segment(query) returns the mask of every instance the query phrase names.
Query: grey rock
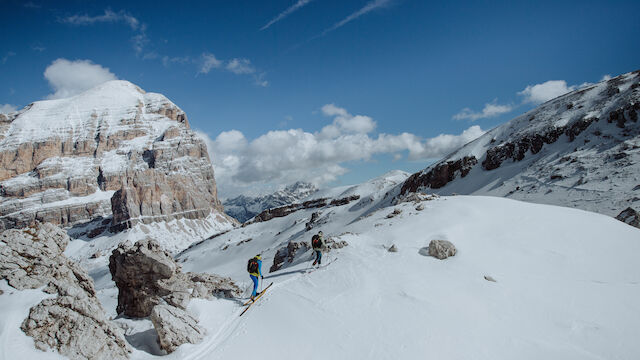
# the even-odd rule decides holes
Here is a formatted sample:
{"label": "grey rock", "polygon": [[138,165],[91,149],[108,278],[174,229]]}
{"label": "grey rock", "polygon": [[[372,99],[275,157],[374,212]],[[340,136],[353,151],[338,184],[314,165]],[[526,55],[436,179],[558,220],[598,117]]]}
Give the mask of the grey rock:
{"label": "grey rock", "polygon": [[105,313],[95,294],[92,280],[82,268],[64,256],[63,252],[69,240],[65,232],[53,225],[36,223],[35,227],[22,230],[13,229],[0,232],[0,276],[8,281],[11,286],[19,290],[40,288],[56,297],[46,299],[30,309],[28,317],[22,322],[21,329],[28,335],[33,337],[37,348],[44,351],[52,349],[72,359],[127,359],[130,349],[120,330],[106,319]]}
{"label": "grey rock", "polygon": [[390,248],[389,246],[388,252],[398,252],[398,250],[395,244],[393,244]]}
{"label": "grey rock", "polygon": [[629,207],[628,208],[621,212],[616,218],[618,220],[635,227],[640,229],[640,213],[636,211],[633,208]]}
{"label": "grey rock", "polygon": [[187,343],[195,344],[201,341],[205,335],[205,329],[199,326],[197,320],[185,311],[176,307],[168,305],[156,305],[151,312],[151,320],[158,334],[160,344],[161,348],[169,353],[173,352],[181,345]]}
{"label": "grey rock", "polygon": [[446,240],[432,240],[429,245],[428,250],[429,255],[437,258],[442,260],[455,255],[457,251],[454,245],[450,242]]}
{"label": "grey rock", "polygon": [[118,314],[122,314],[133,317],[148,317],[155,305],[167,303],[174,306],[185,309],[192,297],[205,298],[219,297],[230,298],[240,296],[240,290],[230,279],[210,274],[182,273],[173,258],[152,239],[147,238],[132,245],[128,243],[121,244],[112,253],[109,259],[109,268],[113,279],[119,289],[117,310]]}
{"label": "grey rock", "polygon": [[392,212],[385,217],[387,218],[392,218],[402,213],[402,210],[397,208],[392,211],[394,212]]}
{"label": "grey rock", "polygon": [[425,206],[423,204],[419,204],[415,209],[418,211],[421,211],[425,209]]}
{"label": "grey rock", "polygon": [[486,275],[485,274],[484,279],[491,282],[496,282],[496,280],[492,277],[488,275]]}

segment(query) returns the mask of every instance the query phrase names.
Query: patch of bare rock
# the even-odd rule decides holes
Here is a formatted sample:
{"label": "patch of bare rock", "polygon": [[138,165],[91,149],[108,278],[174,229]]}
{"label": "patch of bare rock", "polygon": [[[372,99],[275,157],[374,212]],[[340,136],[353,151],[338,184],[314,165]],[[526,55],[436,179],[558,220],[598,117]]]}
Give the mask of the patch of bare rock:
{"label": "patch of bare rock", "polygon": [[108,320],[94,290],[93,282],[84,269],[66,257],[63,252],[69,241],[67,234],[54,225],[37,223],[32,227],[22,230],[13,229],[0,232],[0,278],[8,280],[9,285],[19,290],[43,288],[44,292],[56,296],[45,299],[31,309],[28,316],[20,326],[23,331],[34,339],[35,347],[44,351],[52,349],[71,359],[127,359],[131,350],[119,328]]}

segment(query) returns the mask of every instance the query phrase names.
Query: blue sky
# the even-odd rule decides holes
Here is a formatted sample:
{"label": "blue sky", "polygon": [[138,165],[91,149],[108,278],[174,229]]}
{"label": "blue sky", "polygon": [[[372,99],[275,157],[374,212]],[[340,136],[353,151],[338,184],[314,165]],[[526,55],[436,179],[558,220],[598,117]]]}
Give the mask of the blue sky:
{"label": "blue sky", "polygon": [[207,138],[222,196],[261,192],[299,179],[334,185],[359,182],[393,169],[417,171],[461,144],[553,97],[592,81],[640,69],[640,1],[437,2],[414,0],[350,0],[192,1],[181,3],[166,1],[59,1],[0,1],[0,110],[7,112],[49,97],[69,96],[92,84],[113,78],[129,80],[148,91],[163,93],[186,112],[193,127]]}

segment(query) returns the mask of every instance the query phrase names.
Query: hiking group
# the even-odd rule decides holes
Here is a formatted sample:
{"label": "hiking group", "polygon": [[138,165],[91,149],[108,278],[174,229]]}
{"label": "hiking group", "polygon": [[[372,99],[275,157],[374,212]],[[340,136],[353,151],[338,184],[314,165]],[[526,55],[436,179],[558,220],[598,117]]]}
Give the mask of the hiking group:
{"label": "hiking group", "polygon": [[[249,260],[247,266],[247,270],[253,283],[253,290],[250,299],[254,300],[258,294],[258,290],[259,280],[264,280],[261,269],[262,263],[262,259],[260,254],[259,254]],[[311,242],[311,246],[315,256],[313,266],[321,264],[322,256],[322,252],[326,246],[323,235],[322,231],[319,231],[318,233],[312,236]]]}

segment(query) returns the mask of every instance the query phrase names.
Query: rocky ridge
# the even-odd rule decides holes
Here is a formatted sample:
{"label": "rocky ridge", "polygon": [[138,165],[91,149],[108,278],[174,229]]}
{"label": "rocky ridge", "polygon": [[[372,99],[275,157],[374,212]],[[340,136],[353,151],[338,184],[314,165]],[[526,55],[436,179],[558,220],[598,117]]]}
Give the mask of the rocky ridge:
{"label": "rocky ridge", "polygon": [[614,216],[627,207],[640,207],[640,123],[638,117],[640,110],[640,70],[582,88],[549,101],[530,111],[486,133],[435,164],[411,176],[401,187],[400,194],[424,191],[435,192],[442,195],[464,194],[504,196],[527,201],[573,207]]}

